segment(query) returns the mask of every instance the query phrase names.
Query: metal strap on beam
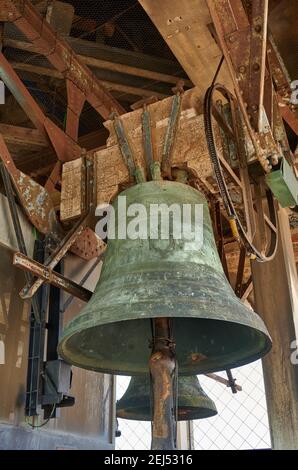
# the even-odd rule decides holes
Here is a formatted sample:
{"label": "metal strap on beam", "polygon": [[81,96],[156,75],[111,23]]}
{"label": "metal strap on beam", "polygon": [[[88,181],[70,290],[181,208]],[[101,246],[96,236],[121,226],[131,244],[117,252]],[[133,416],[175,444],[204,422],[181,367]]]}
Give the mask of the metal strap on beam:
{"label": "metal strap on beam", "polygon": [[36,276],[46,282],[65,291],[78,298],[86,302],[88,302],[92,296],[92,292],[60,274],[53,271],[49,268],[33,260],[26,256],[21,253],[14,253],[13,264],[14,265]]}
{"label": "metal strap on beam", "polygon": [[115,113],[113,113],[112,116],[114,127],[118,142],[119,148],[121,152],[124,162],[127,166],[131,178],[136,178],[137,183],[141,183],[145,181],[144,173],[142,168],[137,165],[134,157],[133,152],[120,117]]}
{"label": "metal strap on beam", "polygon": [[170,177],[171,169],[171,157],[174,144],[177,132],[180,115],[181,107],[182,96],[182,92],[178,91],[178,93],[174,96],[173,100],[167,128],[162,153],[162,170],[166,176]]}

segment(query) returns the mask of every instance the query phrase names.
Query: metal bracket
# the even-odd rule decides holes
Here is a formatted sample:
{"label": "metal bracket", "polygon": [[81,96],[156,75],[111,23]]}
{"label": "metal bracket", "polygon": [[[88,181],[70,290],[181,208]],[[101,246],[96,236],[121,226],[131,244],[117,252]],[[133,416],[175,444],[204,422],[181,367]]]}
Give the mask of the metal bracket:
{"label": "metal bracket", "polygon": [[[214,373],[208,373],[210,374],[205,374],[205,376],[225,385],[228,387],[230,386],[230,381]],[[240,385],[234,384],[234,386],[237,392],[238,392],[242,391],[242,387]]]}
{"label": "metal bracket", "polygon": [[162,154],[162,163],[161,167],[163,172],[166,177],[171,178],[171,158],[177,132],[180,115],[181,111],[182,93],[181,91],[178,91],[176,95],[174,95],[170,114],[163,147]]}
{"label": "metal bracket", "polygon": [[143,107],[143,111],[141,119],[142,123],[142,128],[143,146],[146,164],[147,166],[147,175],[151,177],[152,180],[162,180],[160,162],[155,159],[155,129],[152,129],[151,122],[150,113],[147,106],[147,103],[144,103]]}
{"label": "metal bracket", "polygon": [[0,133],[0,158],[2,161],[13,182],[15,189],[25,211],[30,221],[37,229],[40,233],[45,234],[51,233],[54,238],[58,238],[64,232],[57,219],[54,206],[50,196],[45,188],[38,184],[34,180],[17,169],[12,158],[2,135]]}
{"label": "metal bracket", "polygon": [[[62,289],[74,296],[86,302],[88,302],[92,296],[92,292],[60,274],[55,272],[50,268],[33,260],[26,256],[21,253],[15,253],[13,259],[13,265],[18,267],[38,277],[39,285],[43,284],[45,282]],[[28,294],[25,294],[23,289],[20,294],[22,298],[28,298]],[[32,289],[30,293],[30,297],[35,293],[35,289],[32,295]]]}
{"label": "metal bracket", "polygon": [[[44,267],[49,270],[53,269],[57,265],[87,226],[94,204],[93,190],[94,190],[93,180],[94,176],[93,171],[93,160],[87,157],[86,162],[87,171],[86,172],[86,185],[87,189],[86,194],[86,203],[87,211],[82,217],[66,235],[58,244],[56,248],[53,252],[47,259],[44,264]],[[25,299],[32,298],[32,297],[43,283],[45,279],[41,278],[27,284],[20,293],[20,296]]]}
{"label": "metal bracket", "polygon": [[232,393],[235,394],[237,393],[236,380],[233,376],[231,370],[229,369],[227,370],[226,371],[228,379],[228,387],[231,387]]}
{"label": "metal bracket", "polygon": [[[217,37],[233,81],[234,88],[247,129],[254,146],[257,157],[265,172],[270,172],[270,160],[275,159],[279,152],[278,147],[270,127],[264,131],[264,86],[266,67],[267,18],[268,8],[268,0],[262,0],[253,3],[252,20],[251,25],[248,19],[241,0],[217,0],[207,0],[208,7],[216,30]],[[251,82],[252,78],[257,78],[257,85],[252,87]]]}
{"label": "metal bracket", "polygon": [[127,136],[121,119],[117,113],[113,113],[111,117],[113,121],[115,132],[117,137],[118,143],[123,159],[125,163],[128,168],[129,172],[131,178],[135,178],[137,183],[141,183],[146,181],[143,169],[137,165]]}
{"label": "metal bracket", "polygon": [[145,158],[147,166],[147,172],[153,180],[153,165],[154,161],[153,148],[151,128],[151,121],[149,112],[146,104],[144,104],[143,109],[142,118],[141,116],[142,126],[143,146],[144,150]]}
{"label": "metal bracket", "polygon": [[[87,216],[85,216],[81,219],[80,219],[70,232],[68,233],[58,245],[56,249],[47,259],[44,264],[45,268],[52,270],[64,256],[69,249],[74,243],[78,237],[83,231],[86,225],[87,220]],[[29,283],[21,290],[20,295],[23,299],[28,299],[32,297],[43,283],[44,282],[42,278],[41,278]]]}

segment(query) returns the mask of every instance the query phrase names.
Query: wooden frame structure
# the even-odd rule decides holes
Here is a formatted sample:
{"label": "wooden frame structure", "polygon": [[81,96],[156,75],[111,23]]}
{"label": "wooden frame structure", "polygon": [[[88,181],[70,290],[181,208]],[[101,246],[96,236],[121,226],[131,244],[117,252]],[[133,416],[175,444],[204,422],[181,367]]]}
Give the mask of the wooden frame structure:
{"label": "wooden frame structure", "polygon": [[[32,122],[36,129],[29,129],[0,123],[1,141],[1,157],[14,182],[16,190],[25,208],[27,203],[22,197],[27,189],[20,186],[20,174],[13,164],[4,139],[13,143],[20,139],[41,149],[50,145],[58,158],[43,189],[27,180],[27,186],[34,186],[31,195],[34,206],[42,193],[48,201],[53,200],[58,184],[62,184],[60,221],[54,220],[59,255],[44,266],[38,266],[20,254],[15,257],[16,264],[40,276],[39,285],[46,280],[86,299],[91,295],[52,271],[55,265],[81,235],[76,251],[81,256],[91,237],[95,244],[94,221],[80,223],[88,204],[92,207],[99,203],[108,203],[122,187],[135,183],[123,163],[123,152],[114,122],[126,124],[127,135],[141,169],[146,155],[140,149],[143,139],[144,116],[149,109],[152,128],[152,157],[158,162],[158,146],[163,139],[171,119],[175,98],[169,98],[163,102],[142,102],[140,108],[125,114],[125,110],[89,66],[99,69],[104,66],[114,71],[176,84],[176,78],[170,74],[110,63],[75,52],[70,41],[64,40],[36,10],[29,0],[0,0],[0,21],[11,23],[24,35],[29,42],[5,39],[2,45],[45,56],[54,69],[47,70],[30,65],[32,73],[49,74],[65,82],[67,93],[67,111],[64,131],[49,118],[29,93],[16,71],[26,70],[26,64],[11,63],[0,52],[0,76]],[[215,66],[223,54],[224,64],[219,73],[220,80],[235,93],[245,129],[245,139],[251,143],[254,156],[250,164],[257,163],[264,176],[277,166],[281,157],[286,158],[297,176],[297,162],[288,142],[284,122],[297,134],[298,110],[290,101],[291,87],[284,65],[277,53],[273,38],[268,35],[268,0],[252,0],[250,9],[242,0],[164,0],[161,5],[159,0],[139,0],[192,81],[186,81],[186,86],[196,85],[197,89],[182,93],[179,83],[175,91],[181,95],[181,114],[179,124],[173,131],[173,149],[168,162],[167,177],[171,176],[172,169],[189,171],[192,185],[204,190],[213,205],[226,217],[212,173],[206,145],[196,142],[183,153],[184,142],[191,142],[193,129],[199,127],[203,141],[203,120],[201,109],[203,95],[213,79]],[[244,300],[250,295],[253,281],[256,305],[272,328],[276,347],[285,351],[297,331],[294,327],[297,321],[297,305],[292,299],[296,294],[292,251],[286,248],[291,240],[284,212],[279,210],[281,241],[276,259],[263,266],[252,261],[252,277],[245,278],[245,255],[241,250],[236,270],[235,289]],[[295,447],[298,440],[298,411],[294,396],[295,382],[292,367],[288,362],[281,367],[274,367],[277,348],[264,361],[266,389],[271,417],[272,440],[275,448]],[[96,151],[86,151],[78,140],[79,121],[85,101],[101,115],[110,134],[106,148]],[[245,188],[244,205],[251,218],[250,230],[262,244],[260,232],[268,217],[254,221],[252,183],[247,175],[239,178],[233,168],[222,158],[226,170]],[[260,287],[263,277],[271,288],[282,293],[285,325],[278,331],[276,318],[272,319],[272,305]],[[37,210],[33,215],[27,212],[33,224],[46,235],[53,231],[53,225],[45,228]],[[86,175],[86,165],[95,163],[96,192],[88,191],[90,180]],[[289,385],[289,394],[281,392],[279,380],[284,371]],[[76,219],[77,223],[67,236],[60,228],[60,222],[71,223]],[[291,413],[278,415],[277,400],[291,407]],[[290,420],[293,439],[286,433],[286,427]],[[199,165],[192,152],[197,152],[202,151]],[[77,200],[71,190],[74,186],[80,188]],[[55,214],[55,208],[50,201],[48,214]],[[105,249],[102,244],[93,250],[97,254]],[[263,212],[261,196],[257,207]],[[273,274],[277,262],[282,268]],[[207,63],[211,51],[214,59]],[[243,162],[238,161],[244,175]],[[200,22],[193,12],[200,13]],[[273,396],[273,390],[278,390],[277,396]],[[282,280],[288,280],[287,287]],[[148,91],[141,96],[152,94]]]}

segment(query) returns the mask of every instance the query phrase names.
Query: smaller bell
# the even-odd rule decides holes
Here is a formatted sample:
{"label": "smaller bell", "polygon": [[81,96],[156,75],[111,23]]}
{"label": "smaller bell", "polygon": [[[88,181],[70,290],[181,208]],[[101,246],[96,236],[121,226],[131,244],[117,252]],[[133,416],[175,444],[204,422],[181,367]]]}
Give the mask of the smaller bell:
{"label": "smaller bell", "polygon": [[[206,395],[201,386],[197,376],[178,377],[178,421],[183,421],[200,419],[212,417],[217,414],[217,409],[214,402]],[[116,404],[116,413],[118,418],[142,421],[152,421],[152,412],[150,388],[150,381],[149,376],[133,376],[125,393],[122,397]]]}

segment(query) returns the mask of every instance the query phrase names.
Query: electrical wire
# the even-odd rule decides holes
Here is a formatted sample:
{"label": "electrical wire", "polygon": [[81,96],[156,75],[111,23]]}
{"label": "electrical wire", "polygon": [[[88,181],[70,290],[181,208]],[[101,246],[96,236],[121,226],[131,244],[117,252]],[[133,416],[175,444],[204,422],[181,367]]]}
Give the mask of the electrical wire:
{"label": "electrical wire", "polygon": [[[240,220],[236,211],[227,186],[217,152],[212,122],[212,116],[213,96],[216,91],[220,92],[228,101],[235,100],[232,94],[227,88],[220,84],[215,82],[220,67],[218,67],[215,78],[205,94],[204,103],[204,123],[206,140],[209,153],[216,179],[226,212],[229,218],[236,226],[243,245],[244,245],[248,253],[258,261],[263,262],[267,261],[273,257],[275,253],[277,244],[271,240],[270,246],[266,254],[261,253],[249,239]],[[271,192],[267,191],[266,194],[271,220],[275,227],[277,223],[277,219],[274,207],[273,197]]]}
{"label": "electrical wire", "polygon": [[211,84],[211,87],[213,87],[213,85],[214,85],[216,81],[222,65],[224,60],[224,55],[222,55],[222,56],[219,63],[214,76]]}
{"label": "electrical wire", "polygon": [[30,426],[30,427],[34,429],[43,427],[44,426],[48,423],[53,416],[56,409],[57,404],[54,404],[51,412],[49,417],[41,424],[36,426],[29,422],[27,417],[26,422],[26,424]]}

